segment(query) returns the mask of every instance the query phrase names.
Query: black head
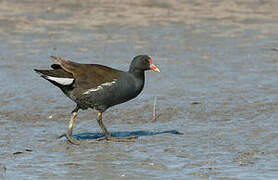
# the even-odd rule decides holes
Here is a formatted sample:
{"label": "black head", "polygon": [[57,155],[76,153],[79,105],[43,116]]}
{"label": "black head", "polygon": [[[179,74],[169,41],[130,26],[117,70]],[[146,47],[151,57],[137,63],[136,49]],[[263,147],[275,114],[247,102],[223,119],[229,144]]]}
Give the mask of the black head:
{"label": "black head", "polygon": [[157,72],[161,72],[160,71],[153,63],[152,65],[152,61],[150,57],[146,55],[139,55],[135,57],[134,57],[130,65],[129,73],[130,72],[143,71],[148,70],[152,70]]}

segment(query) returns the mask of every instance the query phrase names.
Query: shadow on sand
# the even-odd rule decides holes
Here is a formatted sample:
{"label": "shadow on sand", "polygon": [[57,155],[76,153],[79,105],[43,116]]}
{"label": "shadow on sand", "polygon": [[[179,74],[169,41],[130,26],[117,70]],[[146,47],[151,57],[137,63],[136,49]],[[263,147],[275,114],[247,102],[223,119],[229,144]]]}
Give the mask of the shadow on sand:
{"label": "shadow on sand", "polygon": [[[128,131],[114,132],[110,132],[111,136],[114,137],[123,137],[136,136],[140,137],[141,136],[152,136],[162,134],[171,134],[182,135],[184,134],[176,130],[169,130],[167,131],[154,132],[148,131]],[[74,135],[72,136],[78,140],[91,140],[99,138],[104,137],[104,133],[93,133],[85,132],[87,133],[82,133]]]}

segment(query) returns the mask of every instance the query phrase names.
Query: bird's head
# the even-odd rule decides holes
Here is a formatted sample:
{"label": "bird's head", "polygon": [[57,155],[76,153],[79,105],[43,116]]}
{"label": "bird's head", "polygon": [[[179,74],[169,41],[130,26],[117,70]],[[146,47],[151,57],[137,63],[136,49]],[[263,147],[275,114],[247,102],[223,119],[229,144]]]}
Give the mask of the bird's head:
{"label": "bird's head", "polygon": [[159,68],[155,66],[152,62],[152,60],[149,56],[145,55],[139,55],[135,57],[134,57],[132,61],[130,66],[130,70],[128,71],[142,70],[140,71],[152,70],[156,72],[160,72]]}

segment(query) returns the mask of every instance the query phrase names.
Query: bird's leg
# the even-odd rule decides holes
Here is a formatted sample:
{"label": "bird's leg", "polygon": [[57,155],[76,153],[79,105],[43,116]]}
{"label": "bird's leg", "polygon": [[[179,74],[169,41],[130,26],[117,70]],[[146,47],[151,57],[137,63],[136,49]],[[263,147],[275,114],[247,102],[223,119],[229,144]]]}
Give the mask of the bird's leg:
{"label": "bird's leg", "polygon": [[71,120],[70,118],[68,130],[66,134],[59,137],[66,136],[67,139],[70,143],[78,145],[79,144],[78,140],[74,139],[72,136],[72,131],[76,116],[77,116],[77,111],[78,113],[79,108],[77,105],[76,108],[72,111],[71,116]]}
{"label": "bird's leg", "polygon": [[102,112],[98,112],[97,119],[99,125],[104,133],[105,138],[104,136],[104,138],[98,138],[97,141],[105,140],[103,139],[106,138],[104,139],[108,141],[123,142],[135,141],[133,140],[139,138],[136,136],[132,136],[128,137],[118,138],[112,137],[105,126],[102,121]]}
{"label": "bird's leg", "polygon": [[69,120],[69,125],[67,133],[69,136],[72,136],[72,131],[76,116],[77,116],[77,112],[72,112],[70,122]]}
{"label": "bird's leg", "polygon": [[97,117],[97,119],[98,123],[102,130],[104,134],[106,140],[109,140],[107,139],[111,138],[111,136],[108,131],[104,124],[103,125],[102,118],[102,112],[98,112]]}

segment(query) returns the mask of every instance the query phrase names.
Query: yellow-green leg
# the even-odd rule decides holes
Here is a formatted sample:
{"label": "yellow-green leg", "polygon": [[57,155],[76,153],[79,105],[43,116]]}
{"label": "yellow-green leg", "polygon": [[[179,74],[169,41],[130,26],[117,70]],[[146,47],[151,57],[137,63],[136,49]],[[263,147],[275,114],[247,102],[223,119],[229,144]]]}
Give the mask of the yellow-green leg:
{"label": "yellow-green leg", "polygon": [[104,134],[104,138],[98,138],[97,141],[105,140],[103,139],[106,138],[104,139],[108,141],[123,142],[135,141],[133,140],[138,138],[137,136],[133,136],[121,138],[116,138],[112,137],[105,126],[102,121],[102,112],[98,112],[97,119],[98,123],[102,130]]}
{"label": "yellow-green leg", "polygon": [[70,122],[69,120],[69,125],[67,133],[65,135],[69,142],[73,144],[77,144],[75,145],[81,144],[77,141],[79,140],[74,139],[72,136],[72,131],[76,116],[77,116],[77,113],[79,109],[78,105],[72,112]]}
{"label": "yellow-green leg", "polygon": [[104,124],[103,125],[102,118],[102,114],[103,113],[99,112],[98,111],[97,118],[98,123],[102,130],[104,134],[106,140],[110,139],[111,137],[111,136],[108,131]]}

